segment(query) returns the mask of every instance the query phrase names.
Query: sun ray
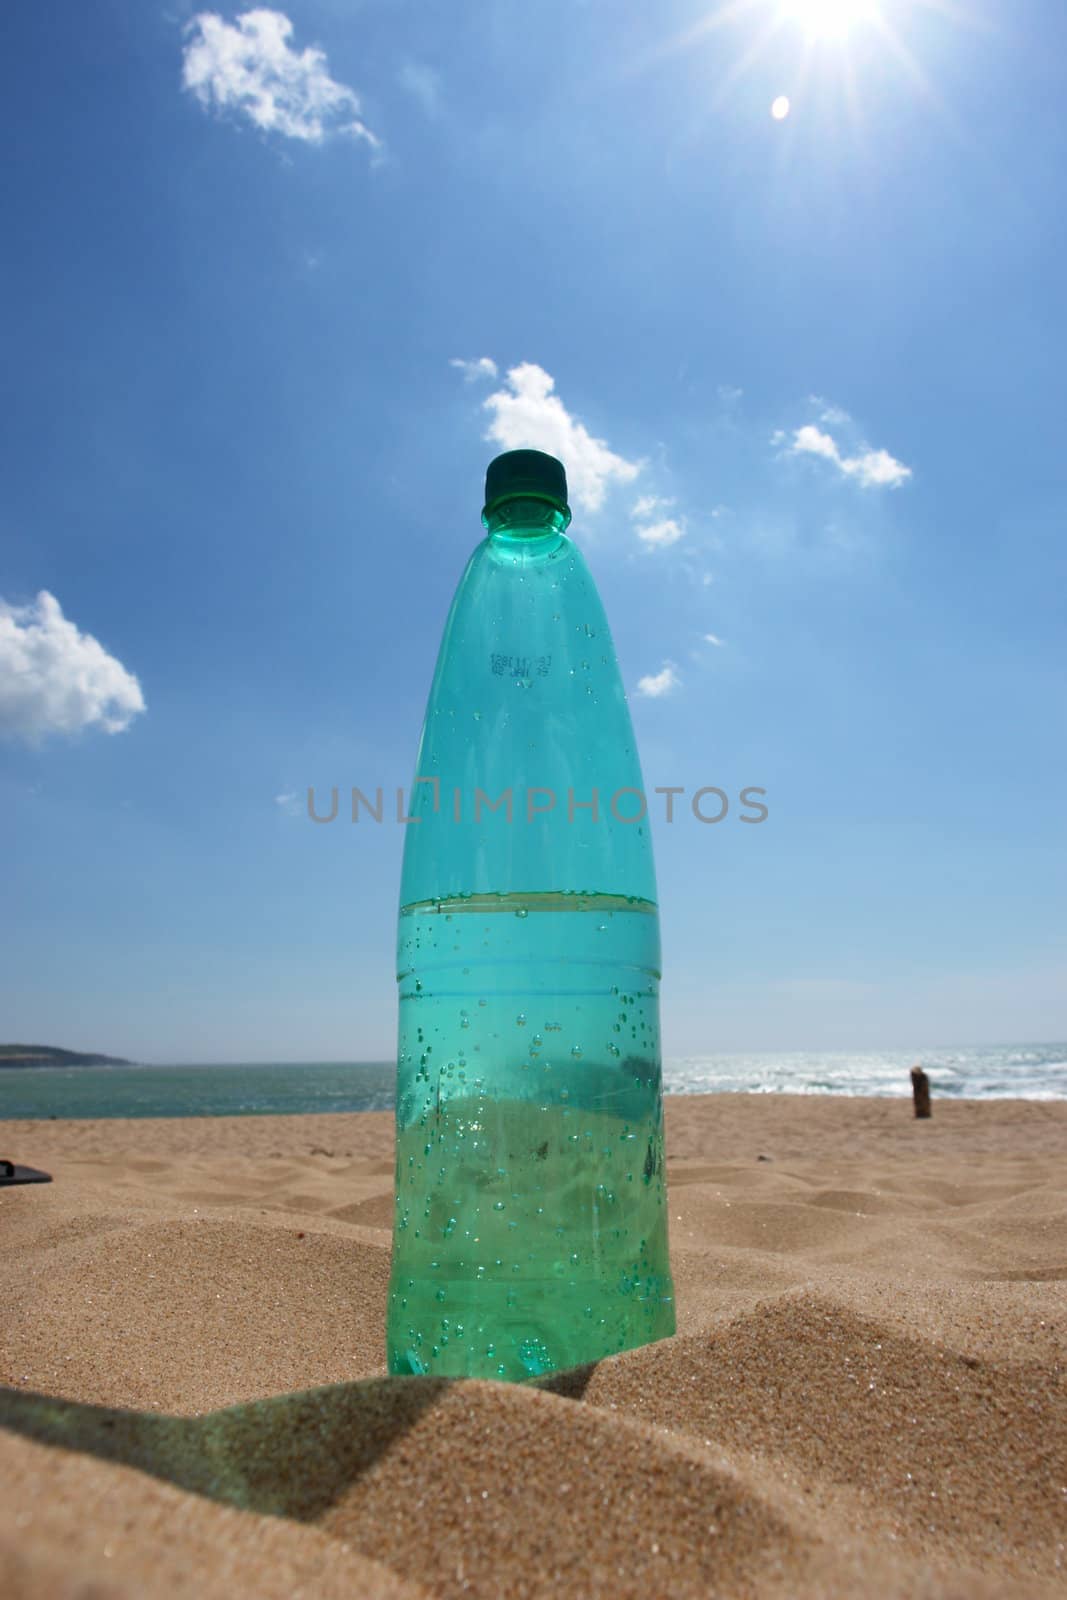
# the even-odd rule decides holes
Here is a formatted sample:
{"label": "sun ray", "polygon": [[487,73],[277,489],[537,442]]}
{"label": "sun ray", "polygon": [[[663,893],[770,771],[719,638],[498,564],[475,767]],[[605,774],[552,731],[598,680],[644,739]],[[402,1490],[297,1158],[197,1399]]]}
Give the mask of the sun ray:
{"label": "sun ray", "polygon": [[717,29],[742,18],[745,14],[762,8],[761,0],[728,0],[728,2],[708,12],[695,23],[678,33],[661,41],[658,45],[618,69],[617,76],[624,81],[642,74],[669,58],[687,49]]}
{"label": "sun ray", "polygon": [[[957,139],[965,146],[970,143],[964,131],[943,100],[937,93],[929,79],[903,41],[882,16],[878,14],[875,24],[885,43],[911,80],[914,86],[932,109],[936,111]],[[929,5],[931,0],[924,0]]]}
{"label": "sun ray", "polygon": [[851,52],[846,52],[842,70],[848,118],[860,160],[868,166],[870,165],[871,149],[864,123],[855,62]]}
{"label": "sun ray", "polygon": [[811,38],[807,38],[804,43],[797,75],[795,93],[797,101],[801,100],[811,74],[815,58],[815,43]]}
{"label": "sun ray", "polygon": [[982,32],[993,34],[1002,32],[1003,28],[990,17],[980,16],[974,8],[959,4],[954,0],[920,0],[926,9],[942,15],[949,21]]}
{"label": "sun ray", "polygon": [[730,92],[737,83],[760,58],[770,41],[782,26],[782,18],[773,16],[756,36],[748,48],[726,72],[713,94],[711,100],[711,109],[719,109]]}

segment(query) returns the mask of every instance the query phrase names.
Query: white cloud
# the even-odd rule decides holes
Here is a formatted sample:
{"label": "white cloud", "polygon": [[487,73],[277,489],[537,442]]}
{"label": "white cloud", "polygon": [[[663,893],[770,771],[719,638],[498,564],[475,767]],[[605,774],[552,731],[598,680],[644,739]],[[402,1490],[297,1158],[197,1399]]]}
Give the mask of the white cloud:
{"label": "white cloud", "polygon": [[298,52],[288,45],[294,26],[286,14],[268,9],[253,9],[239,15],[233,25],[211,12],[199,13],[188,25],[189,40],[183,54],[183,85],[204,107],[241,112],[258,128],[317,145],[332,131],[364,140],[374,149],[381,149],[381,141],[359,117],[360,103],[355,91],[331,78],[325,54],[313,46]]}
{"label": "white cloud", "polygon": [[705,642],[716,647],[724,647],[724,641],[713,633],[705,633],[704,638]]}
{"label": "white cloud", "polygon": [[0,600],[0,734],[35,742],[49,734],[74,734],[94,725],[111,734],[124,731],[136,715],[146,710],[139,681],[93,637],[83,633],[63,615],[59,602],[48,591],[41,591],[33,604],[17,607]]}
{"label": "white cloud", "polygon": [[436,119],[440,112],[440,75],[427,65],[407,61],[398,74],[398,83],[418,101],[429,118]]}
{"label": "white cloud", "polygon": [[601,508],[609,483],[633,481],[642,464],[631,462],[613,452],[603,440],[596,439],[568,412],[554,391],[554,379],[537,364],[523,363],[507,370],[504,387],[488,397],[483,405],[493,415],[486,437],[506,449],[535,448],[558,457],[565,466],[571,498],[589,512]]}
{"label": "white cloud", "polygon": [[673,506],[675,501],[649,494],[638,498],[631,510],[631,517],[638,525],[635,530],[639,538],[649,546],[666,548],[680,540],[685,535],[684,523],[675,518],[656,515]]}
{"label": "white cloud", "polygon": [[638,682],[637,692],[646,697],[658,698],[666,695],[679,687],[681,682],[674,664],[667,660],[659,673],[642,677]]}
{"label": "white cloud", "polygon": [[300,815],[304,804],[304,797],[296,792],[284,792],[275,796],[275,803],[284,815],[290,817],[296,817]]}
{"label": "white cloud", "polygon": [[712,585],[714,582],[714,576],[710,571],[705,571],[702,575],[701,581],[703,586],[707,587]]}
{"label": "white cloud", "polygon": [[837,444],[829,434],[823,433],[813,425],[806,425],[794,431],[794,442],[790,448],[791,453],[810,453],[819,455],[836,463],[840,462],[841,458]]}
{"label": "white cloud", "polygon": [[721,404],[728,408],[735,407],[743,396],[743,392],[741,388],[721,383],[717,388],[717,396]]}
{"label": "white cloud", "polygon": [[477,358],[468,361],[461,358],[454,358],[449,362],[452,367],[461,371],[466,382],[472,382],[482,378],[495,379],[499,373],[495,361],[487,357]]}
{"label": "white cloud", "polygon": [[[884,449],[875,450],[865,446],[855,456],[845,456],[832,436],[809,424],[794,431],[793,441],[789,449],[789,454],[813,454],[829,461],[844,475],[852,478],[865,487],[898,487],[912,476],[912,470],[894,458]],[[774,435],[772,442],[780,442],[779,435]]]}
{"label": "white cloud", "polygon": [[852,419],[849,413],[842,408],[829,403],[820,396],[813,394],[808,396],[808,403],[819,411],[819,420],[831,426],[841,426],[850,423]]}
{"label": "white cloud", "polygon": [[898,487],[912,476],[912,470],[895,459],[884,449],[874,450],[867,448],[858,456],[841,462],[842,471],[856,477],[861,484],[870,487]]}
{"label": "white cloud", "polygon": [[649,546],[665,548],[677,543],[684,535],[684,528],[678,520],[673,518],[665,518],[650,524],[638,526],[636,530],[638,538]]}
{"label": "white cloud", "polygon": [[651,494],[639,497],[632,507],[631,517],[636,520],[644,520],[654,515],[658,511],[668,508],[674,504],[673,500],[661,498]]}

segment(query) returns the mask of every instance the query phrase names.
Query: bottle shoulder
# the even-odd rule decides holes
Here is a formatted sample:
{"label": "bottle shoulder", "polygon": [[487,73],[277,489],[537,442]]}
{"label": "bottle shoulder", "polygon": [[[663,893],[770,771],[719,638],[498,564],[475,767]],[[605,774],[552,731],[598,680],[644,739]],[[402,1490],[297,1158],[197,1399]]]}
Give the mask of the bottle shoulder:
{"label": "bottle shoulder", "polygon": [[472,892],[498,894],[517,890],[621,894],[656,900],[648,819],[634,816],[643,794],[640,760],[610,631],[592,576],[574,542],[557,533],[541,558],[531,563],[500,558],[495,537],[485,540],[474,551],[453,601],[432,683],[418,756],[413,815],[420,816],[405,840],[404,902]]}

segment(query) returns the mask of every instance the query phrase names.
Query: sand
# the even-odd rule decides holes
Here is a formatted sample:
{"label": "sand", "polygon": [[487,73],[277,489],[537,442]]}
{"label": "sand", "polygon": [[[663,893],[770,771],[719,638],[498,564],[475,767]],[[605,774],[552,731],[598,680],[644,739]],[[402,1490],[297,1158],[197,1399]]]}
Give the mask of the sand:
{"label": "sand", "polygon": [[908,1101],[783,1096],[707,1096],[667,1100],[671,1247],[679,1305],[676,1337],[535,1386],[386,1377],[383,1338],[391,1227],[392,1127],[389,1115],[0,1123],[0,1154],[53,1171],[53,1185],[0,1190],[0,1571],[6,1596],[101,1600],[137,1597],[601,1597],[1035,1597],[1067,1594],[1067,1103],[937,1101],[931,1122],[915,1122]]}

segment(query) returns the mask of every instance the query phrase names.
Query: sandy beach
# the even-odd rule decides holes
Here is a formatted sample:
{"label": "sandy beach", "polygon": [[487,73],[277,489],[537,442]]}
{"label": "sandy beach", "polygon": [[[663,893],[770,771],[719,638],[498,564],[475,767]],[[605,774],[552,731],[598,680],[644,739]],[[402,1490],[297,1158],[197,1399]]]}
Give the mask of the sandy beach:
{"label": "sandy beach", "polygon": [[52,1185],[0,1190],[0,1568],[8,1596],[106,1600],[138,1596],[273,1597],[748,1596],[1036,1597],[1067,1594],[1067,1103],[938,1101],[931,1122],[916,1122],[905,1100],[721,1095],[667,1100],[671,1249],[678,1300],[677,1337],[534,1386],[385,1377],[383,1343],[392,1207],[391,1115],[0,1123],[0,1154],[52,1171]]}

